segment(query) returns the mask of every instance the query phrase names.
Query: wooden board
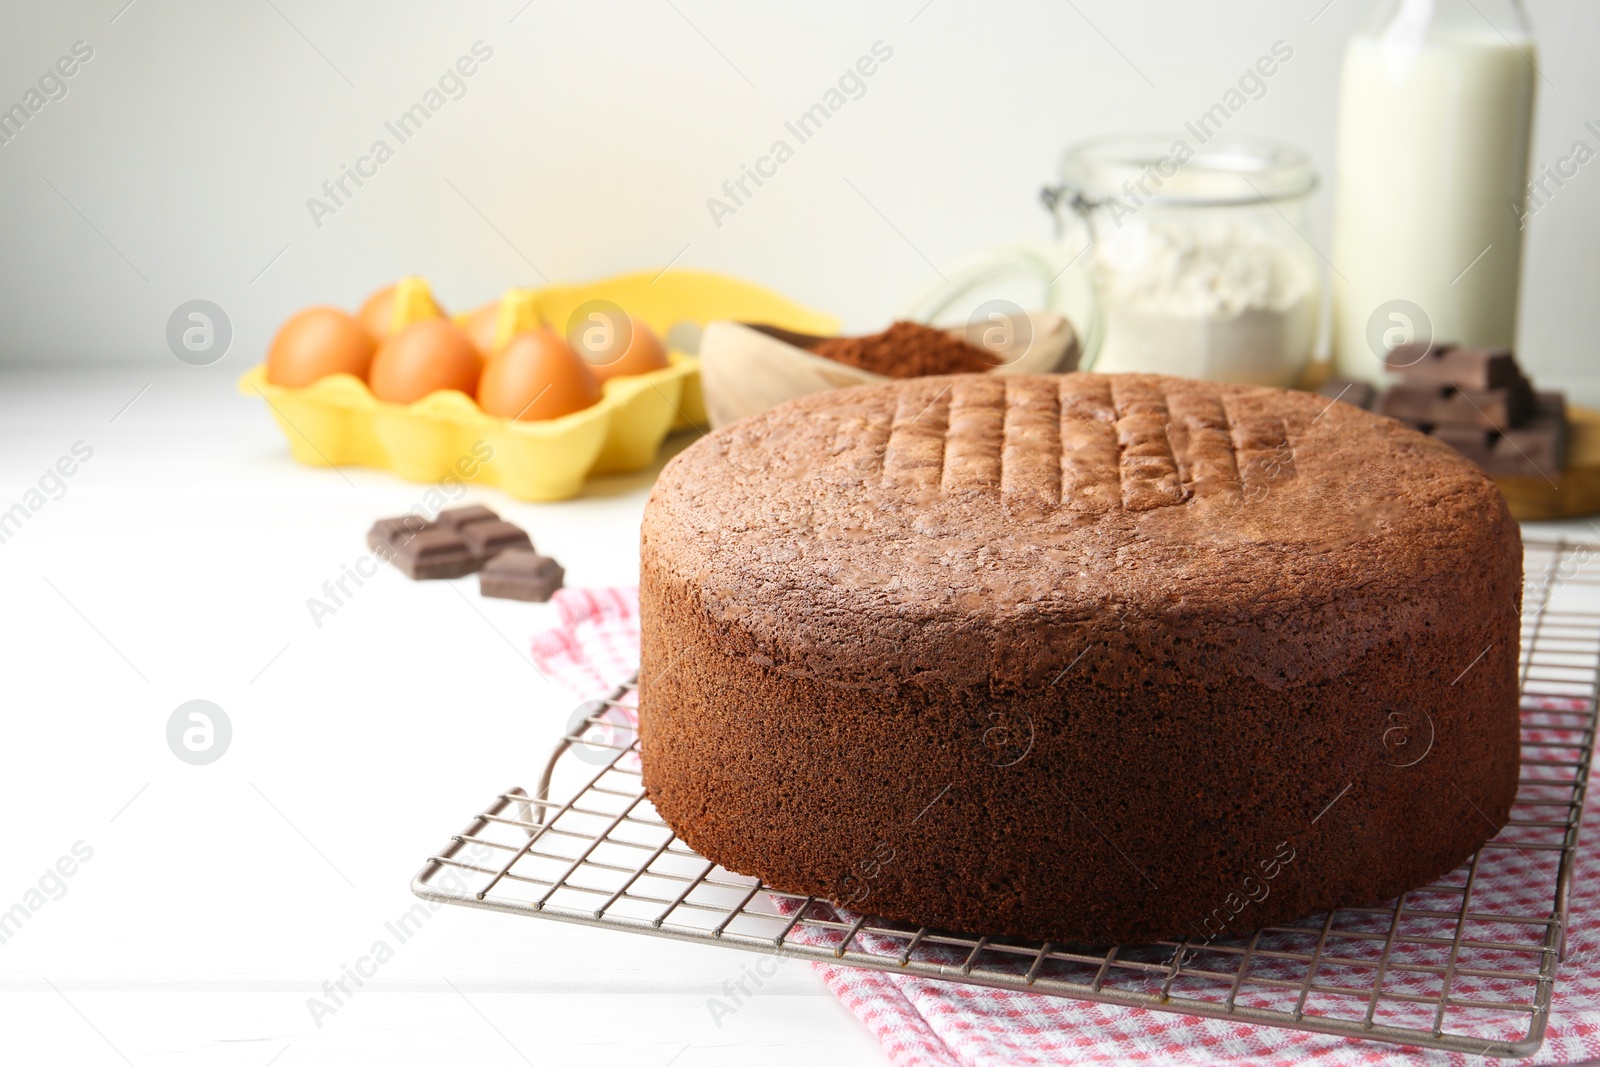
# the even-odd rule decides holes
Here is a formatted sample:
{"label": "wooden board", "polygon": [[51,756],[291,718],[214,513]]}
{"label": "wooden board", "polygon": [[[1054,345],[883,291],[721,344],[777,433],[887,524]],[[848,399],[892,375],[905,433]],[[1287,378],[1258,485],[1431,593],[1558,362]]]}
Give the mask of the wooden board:
{"label": "wooden board", "polygon": [[1553,479],[1537,475],[1515,476],[1498,476],[1493,479],[1506,498],[1513,514],[1519,520],[1550,520],[1600,514],[1600,411],[1569,406],[1567,410],[1570,426],[1567,468]]}

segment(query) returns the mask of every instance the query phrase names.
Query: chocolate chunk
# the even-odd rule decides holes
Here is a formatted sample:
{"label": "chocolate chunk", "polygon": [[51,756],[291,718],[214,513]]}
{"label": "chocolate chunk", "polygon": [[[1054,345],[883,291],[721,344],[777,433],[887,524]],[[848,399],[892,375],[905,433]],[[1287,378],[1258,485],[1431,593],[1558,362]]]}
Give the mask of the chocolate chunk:
{"label": "chocolate chunk", "polygon": [[1541,476],[1554,480],[1564,468],[1568,441],[1568,426],[1564,413],[1564,402],[1559,394],[1541,394],[1540,401],[1552,396],[1556,402],[1544,407],[1524,426],[1505,431],[1495,443],[1489,462],[1483,464],[1490,474],[1528,475]]}
{"label": "chocolate chunk", "polygon": [[1364,410],[1370,410],[1376,397],[1376,392],[1373,386],[1366,382],[1338,379],[1332,379],[1324,384],[1318,391],[1321,396],[1342,401]]}
{"label": "chocolate chunk", "polygon": [[473,522],[460,528],[460,535],[477,555],[487,560],[508,549],[520,547],[531,550],[533,546],[527,533],[510,522],[497,519],[490,521]]}
{"label": "chocolate chunk", "polygon": [[441,511],[437,517],[437,524],[452,529],[461,530],[466,526],[482,522],[499,521],[499,516],[493,510],[481,505],[471,505],[465,507]]}
{"label": "chocolate chunk", "polygon": [[1379,402],[1379,412],[1392,417],[1427,424],[1505,430],[1520,425],[1533,413],[1533,394],[1526,380],[1519,379],[1514,385],[1503,389],[1483,390],[1459,389],[1453,386],[1405,382],[1392,386],[1384,392]]}
{"label": "chocolate chunk", "polygon": [[482,566],[482,559],[457,532],[435,525],[418,533],[406,540],[391,546],[390,561],[409,577],[420,580],[429,579],[455,578],[474,572]]}
{"label": "chocolate chunk", "polygon": [[408,539],[432,525],[420,515],[408,514],[392,518],[381,519],[375,522],[367,536],[367,545],[375,551],[392,547],[399,541]]}
{"label": "chocolate chunk", "polygon": [[1528,476],[1555,479],[1565,465],[1569,433],[1563,393],[1540,393],[1535,396],[1535,414],[1522,425],[1502,431],[1483,428],[1430,423],[1406,419],[1401,420],[1451,446],[1494,476]]}
{"label": "chocolate chunk", "polygon": [[1560,420],[1564,425],[1566,421],[1565,396],[1560,392],[1538,392],[1534,396],[1535,418],[1541,416]]}
{"label": "chocolate chunk", "polygon": [[1452,385],[1465,390],[1486,391],[1513,387],[1523,379],[1509,350],[1480,347],[1467,347],[1436,343],[1428,344],[1412,343],[1394,347],[1384,358],[1387,370],[1401,375],[1411,384]]}
{"label": "chocolate chunk", "polygon": [[414,514],[378,520],[369,531],[368,544],[376,554],[392,563],[411,578],[421,580],[459,577],[479,570],[487,560],[508,548],[532,548],[528,535],[518,527],[501,519],[490,509],[476,505],[440,513],[438,521],[431,522]]}
{"label": "chocolate chunk", "polygon": [[1451,446],[1481,467],[1486,467],[1492,457],[1494,446],[1499,436],[1496,431],[1477,428],[1449,426],[1431,427],[1431,436]]}
{"label": "chocolate chunk", "polygon": [[563,585],[564,569],[553,559],[539,555],[530,548],[524,549],[513,548],[496,556],[486,564],[480,574],[480,591],[483,596],[538,602],[548,601],[555,591]]}
{"label": "chocolate chunk", "polygon": [[1393,346],[1384,356],[1385,368],[1394,373],[1404,373],[1432,358],[1436,358],[1454,346],[1435,342],[1409,342]]}

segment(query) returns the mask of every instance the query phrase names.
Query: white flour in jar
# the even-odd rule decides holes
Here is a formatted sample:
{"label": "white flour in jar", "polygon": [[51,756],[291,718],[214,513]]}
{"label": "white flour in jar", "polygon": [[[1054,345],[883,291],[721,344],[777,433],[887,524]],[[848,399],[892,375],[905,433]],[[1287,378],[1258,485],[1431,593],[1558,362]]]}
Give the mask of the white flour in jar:
{"label": "white flour in jar", "polygon": [[1107,326],[1105,342],[1094,369],[1107,372],[1142,371],[1221,381],[1286,386],[1294,381],[1309,358],[1315,338],[1320,298],[1316,279],[1297,252],[1258,227],[1225,221],[1178,222],[1147,218],[1105,235],[1096,249],[1096,267]]}

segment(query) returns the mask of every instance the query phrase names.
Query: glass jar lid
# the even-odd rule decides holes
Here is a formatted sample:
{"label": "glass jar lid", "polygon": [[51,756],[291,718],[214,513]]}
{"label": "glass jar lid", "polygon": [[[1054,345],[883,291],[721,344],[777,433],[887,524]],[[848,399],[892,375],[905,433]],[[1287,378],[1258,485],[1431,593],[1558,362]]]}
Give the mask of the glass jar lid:
{"label": "glass jar lid", "polygon": [[1314,190],[1319,179],[1306,154],[1268,138],[1214,137],[1201,143],[1193,133],[1107,136],[1080,142],[1066,150],[1060,166],[1060,179],[1067,198],[1092,209],[1117,198],[1130,205],[1203,206],[1244,205],[1302,197]]}

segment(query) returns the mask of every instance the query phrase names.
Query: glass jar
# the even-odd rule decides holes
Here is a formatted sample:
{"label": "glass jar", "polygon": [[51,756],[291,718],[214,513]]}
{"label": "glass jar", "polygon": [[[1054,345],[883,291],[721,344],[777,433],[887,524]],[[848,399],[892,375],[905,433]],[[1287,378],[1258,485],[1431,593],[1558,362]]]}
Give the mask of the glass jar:
{"label": "glass jar", "polygon": [[1318,179],[1305,155],[1276,141],[1212,136],[1202,142],[1199,130],[1179,134],[1105,137],[1079,143],[1064,153],[1059,182],[1041,194],[1057,220],[1056,242],[994,248],[946,271],[946,279],[918,297],[907,311],[930,322],[947,317],[1006,279],[1029,278],[1044,285],[1043,303],[1067,316],[1078,332],[1083,355],[1079,368],[1112,372],[1142,371],[1241,383],[1287,385],[1296,381],[1311,356],[1317,336],[1323,294],[1319,260],[1304,236],[1306,201]]}
{"label": "glass jar", "polygon": [[1146,371],[1213,380],[1284,386],[1296,381],[1313,352],[1322,302],[1320,272],[1315,253],[1303,235],[1306,201],[1318,181],[1305,155],[1271,141],[1214,138],[1195,148],[1192,135],[1100,138],[1073,146],[1062,159],[1060,185],[1042,194],[1058,220],[1058,238],[1091,246],[1095,284],[1103,317],[1104,340],[1095,367],[1104,371]]}

